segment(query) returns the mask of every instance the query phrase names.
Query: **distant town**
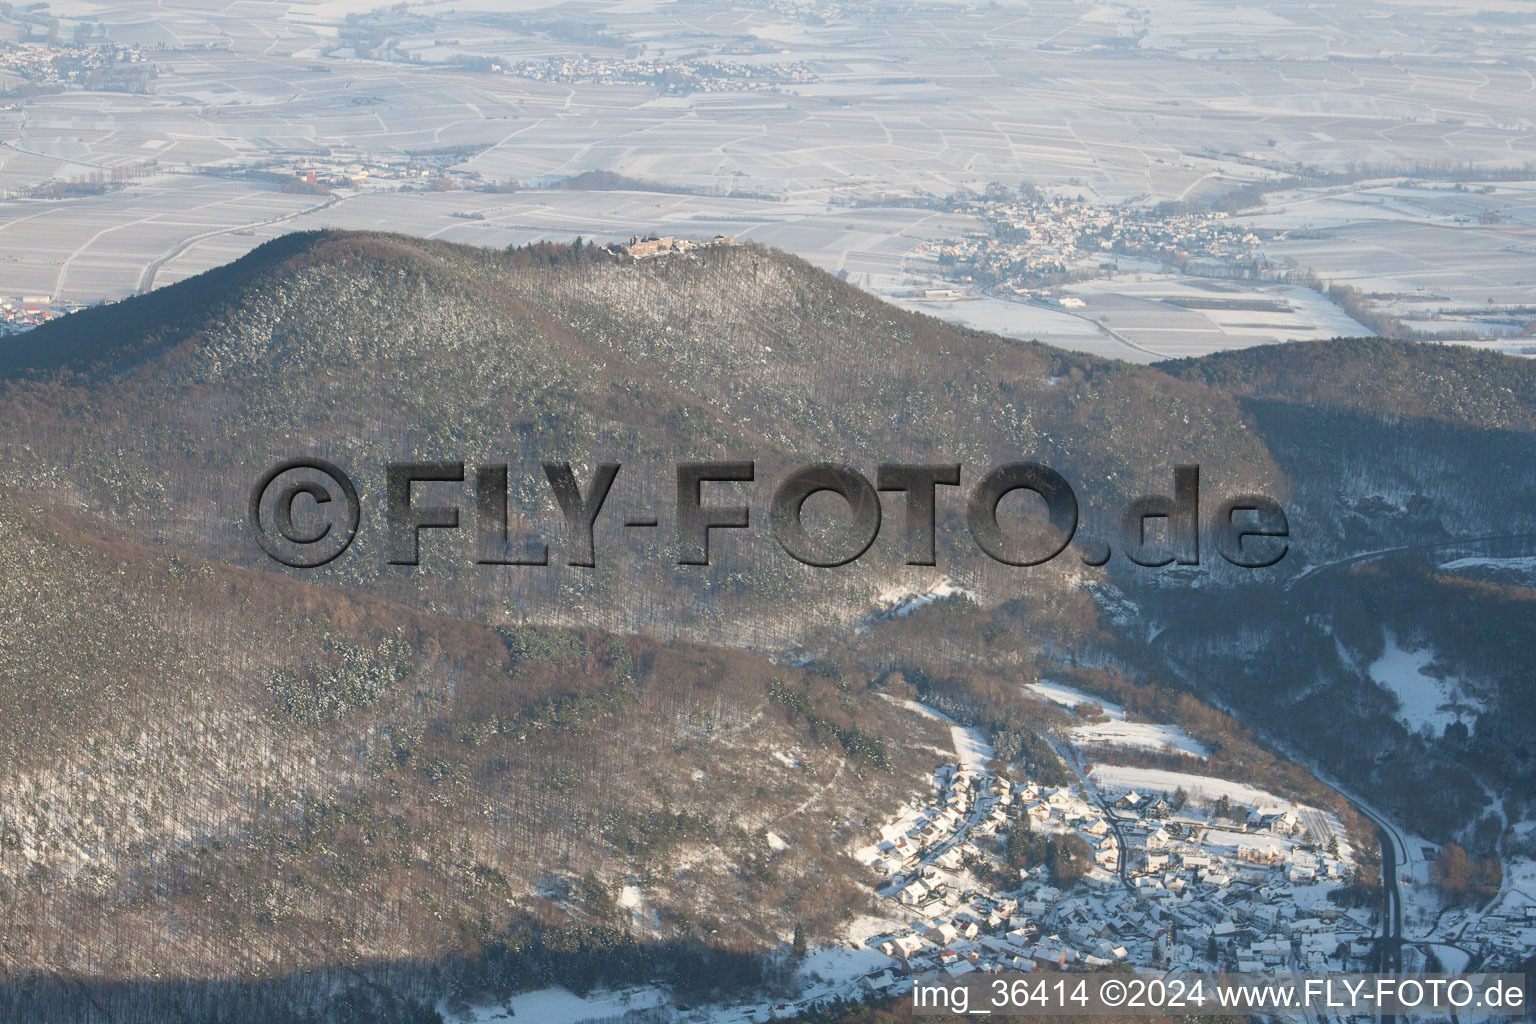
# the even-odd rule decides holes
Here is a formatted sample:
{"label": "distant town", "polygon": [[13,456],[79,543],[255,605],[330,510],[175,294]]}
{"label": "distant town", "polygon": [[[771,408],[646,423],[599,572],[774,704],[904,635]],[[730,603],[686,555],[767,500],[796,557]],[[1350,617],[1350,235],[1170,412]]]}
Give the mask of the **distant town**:
{"label": "distant town", "polygon": [[0,300],[0,336],[22,332],[85,307],[77,303],[55,303],[51,296],[20,296]]}
{"label": "distant town", "polygon": [[1276,277],[1275,271],[1259,250],[1261,239],[1252,229],[1230,222],[1225,212],[1190,210],[1171,203],[1156,207],[1096,204],[1079,199],[1049,196],[1026,187],[1017,194],[998,185],[981,195],[962,195],[948,203],[954,210],[980,218],[989,228],[989,234],[919,244],[909,256],[909,262],[932,264],[940,275],[960,283],[1035,298],[1050,298],[1053,288],[1076,281],[1112,277],[1119,269],[1116,256],[1149,258],[1183,273],[1219,277]]}
{"label": "distant town", "polygon": [[107,92],[146,92],[155,72],[146,55],[140,48],[114,45],[105,41],[90,42],[86,40],[71,46],[45,42],[0,45],[0,75],[14,76],[25,82],[0,91],[0,100],[20,97],[42,91],[72,87]]}
{"label": "distant town", "polygon": [[583,58],[517,62],[505,68],[494,62],[487,70],[501,71],[535,80],[568,84],[617,84],[650,85],[667,94],[702,92],[750,92],[775,91],[783,87],[815,81],[816,76],[805,62],[748,64],[715,58],[675,59],[632,58],[626,59]]}

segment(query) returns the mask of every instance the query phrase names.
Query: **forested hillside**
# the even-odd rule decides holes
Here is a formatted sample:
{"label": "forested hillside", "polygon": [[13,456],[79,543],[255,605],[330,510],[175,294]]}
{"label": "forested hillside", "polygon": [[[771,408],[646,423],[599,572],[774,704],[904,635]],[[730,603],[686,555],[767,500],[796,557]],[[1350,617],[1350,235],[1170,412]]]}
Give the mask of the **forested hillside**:
{"label": "forested hillside", "polygon": [[[388,235],[328,232],[287,236],[216,272],[43,326],[0,349],[0,707],[0,1006],[54,1006],[60,1019],[161,1020],[168,1000],[195,1012],[230,995],[216,979],[247,978],[239,1014],[284,1021],[344,998],[385,1019],[410,1019],[429,994],[658,977],[699,995],[731,976],[773,987],[795,926],[825,939],[865,906],[871,889],[847,853],[890,810],[923,789],[951,734],[901,705],[913,697],[985,732],[1004,763],[1041,778],[1067,778],[1044,736],[1057,724],[1019,689],[1047,673],[1181,725],[1209,748],[1212,768],[1333,807],[1337,798],[1260,736],[1299,750],[1428,834],[1486,852],[1529,804],[1533,775],[1524,648],[1532,590],[1437,569],[1457,553],[1447,540],[1499,536],[1512,552],[1536,529],[1536,366],[1458,349],[1367,340],[1291,345],[1156,367],[1131,367],[959,328],[890,307],[789,256],[756,247],[722,247],[637,264],[585,245],[490,251]],[[939,488],[937,566],[907,567],[897,504],[868,555],[841,569],[812,569],[785,556],[766,527],[772,488],[791,466],[844,462],[874,480],[879,463],[962,463],[962,488]],[[512,528],[542,532],[554,556],[546,567],[475,565],[472,529],[424,531],[419,567],[386,562],[385,463],[430,460],[509,465]],[[1201,565],[1146,569],[1120,553],[1120,515],[1138,496],[1173,493],[1175,465],[1198,464],[1205,525],[1223,496],[1258,492],[1281,502],[1290,521],[1289,554],[1273,569],[1235,570],[1203,544]],[[264,468],[295,455],[329,459],[356,480],[364,516],[356,544],[323,569],[289,570],[263,556],[246,522],[248,494]],[[1024,458],[1050,464],[1071,482],[1083,509],[1078,545],[1036,569],[1001,565],[979,551],[966,526],[964,495],[987,469]],[[752,529],[715,532],[710,567],[679,565],[671,536],[678,460],[755,459],[757,479],[732,491],[752,506]],[[1478,704],[1455,729],[1415,730],[1371,673],[1391,644],[1429,650]],[[569,460],[583,488],[600,462],[623,464],[597,532],[595,569],[568,565],[559,508],[539,464]],[[891,604],[946,579],[952,595],[890,615]],[[1084,562],[1102,542],[1116,550],[1103,568]],[[660,521],[649,533],[618,524],[647,514]]]}

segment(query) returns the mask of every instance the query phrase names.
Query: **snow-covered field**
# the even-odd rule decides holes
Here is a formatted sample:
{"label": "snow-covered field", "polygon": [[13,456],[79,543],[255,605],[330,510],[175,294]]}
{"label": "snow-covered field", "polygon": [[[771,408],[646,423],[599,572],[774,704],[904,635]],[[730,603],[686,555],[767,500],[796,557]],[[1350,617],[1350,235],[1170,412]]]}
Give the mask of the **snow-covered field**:
{"label": "snow-covered field", "polygon": [[1079,744],[1102,744],[1158,750],[1170,748],[1203,759],[1209,756],[1207,749],[1175,726],[1123,721],[1111,718],[1103,722],[1087,724],[1073,728],[1072,739]]}
{"label": "snow-covered field", "polygon": [[1400,705],[1399,719],[1412,731],[1428,729],[1433,736],[1440,736],[1451,722],[1467,719],[1469,724],[1485,707],[1482,702],[1464,693],[1459,681],[1432,674],[1431,669],[1435,654],[1430,650],[1409,650],[1401,646],[1395,636],[1388,633],[1384,655],[1370,666],[1369,673],[1373,681],[1396,696]]}
{"label": "snow-covered field", "polygon": [[1071,740],[1076,745],[1091,745],[1096,744],[1157,750],[1169,748],[1203,759],[1209,756],[1209,751],[1181,729],[1172,725],[1128,721],[1124,709],[1119,705],[1058,683],[1043,680],[1025,687],[1024,691],[1071,709],[1086,703],[1102,707],[1105,721],[1081,724],[1072,729]]}
{"label": "snow-covered field", "polygon": [[1041,697],[1070,709],[1085,703],[1097,704],[1111,717],[1124,718],[1124,709],[1119,705],[1062,684],[1042,679],[1038,682],[1024,686],[1025,693]]}
{"label": "snow-covered field", "polygon": [[978,767],[984,766],[995,757],[994,749],[977,729],[956,725],[950,728],[958,760],[962,765]]}
{"label": "snow-covered field", "polygon": [[1120,794],[1132,791],[1144,794],[1152,792],[1170,794],[1181,788],[1196,802],[1212,803],[1224,795],[1234,804],[1258,809],[1265,812],[1290,807],[1291,801],[1259,789],[1226,779],[1154,769],[1100,764],[1091,768],[1089,773],[1097,786],[1107,794]]}
{"label": "snow-covered field", "polygon": [[984,296],[967,298],[960,301],[936,302],[897,296],[886,296],[887,300],[896,305],[984,330],[1017,337],[1035,337],[1041,335],[1069,335],[1092,336],[1100,334],[1099,329],[1090,321],[1067,313],[1020,302]]}

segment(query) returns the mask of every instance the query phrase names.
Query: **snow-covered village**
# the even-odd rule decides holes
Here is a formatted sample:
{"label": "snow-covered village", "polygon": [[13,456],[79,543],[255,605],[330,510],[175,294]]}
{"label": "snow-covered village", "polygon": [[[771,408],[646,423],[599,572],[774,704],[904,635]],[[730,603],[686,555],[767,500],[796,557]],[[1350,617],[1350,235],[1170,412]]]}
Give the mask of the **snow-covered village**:
{"label": "snow-covered village", "polygon": [[[957,747],[973,752],[972,758],[936,768],[932,802],[905,807],[857,857],[884,880],[879,892],[895,927],[869,940],[903,973],[1083,969],[1123,963],[1134,968],[1261,971],[1284,967],[1326,970],[1359,969],[1373,953],[1379,926],[1377,906],[1345,907],[1328,901],[1327,894],[1352,878],[1356,868],[1345,829],[1334,815],[1241,784],[1174,772],[1096,764],[1072,786],[1045,787],[1028,778],[1010,778],[987,768],[985,744],[956,725]],[[1103,722],[1080,726],[1080,738],[1173,744],[1197,751],[1198,745],[1173,727],[1126,722],[1122,710],[1109,705]],[[1067,706],[1098,705],[1093,698],[1053,683],[1032,686],[1036,694]]]}
{"label": "snow-covered village", "polygon": [[[1151,751],[1202,764],[1210,754],[1204,744],[1177,725],[1147,721],[1113,702],[1057,682],[1041,681],[1023,687],[1026,696],[1066,713],[1050,742],[1070,778],[1063,785],[1044,784],[1001,760],[980,729],[958,723],[927,704],[890,695],[886,698],[949,733],[952,751],[936,751],[928,795],[897,808],[851,855],[866,870],[873,908],[850,924],[841,942],[810,947],[795,974],[796,993],[677,1010],[654,985],[577,998],[557,988],[516,996],[505,1005],[449,1017],[467,1024],[496,1020],[502,1012],[565,1024],[616,1017],[701,1024],[759,1024],[836,1000],[903,996],[918,978],[1026,972],[1084,972],[1117,967],[1143,973],[1315,973],[1375,970],[1383,927],[1378,865],[1337,813],[1224,777],[1129,764]],[[1507,969],[1535,937],[1527,862],[1519,861],[1501,897],[1477,911],[1446,906],[1429,880],[1434,846],[1395,827],[1406,968],[1460,971]],[[1433,932],[1456,942],[1416,941]]]}

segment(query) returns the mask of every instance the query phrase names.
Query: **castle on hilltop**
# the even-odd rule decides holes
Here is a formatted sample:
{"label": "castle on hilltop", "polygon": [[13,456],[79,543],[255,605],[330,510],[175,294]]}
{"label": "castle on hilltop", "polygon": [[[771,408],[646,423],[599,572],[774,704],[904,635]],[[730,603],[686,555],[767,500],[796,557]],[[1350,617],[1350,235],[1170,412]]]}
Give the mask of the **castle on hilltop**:
{"label": "castle on hilltop", "polygon": [[627,244],[620,243],[609,247],[611,251],[637,260],[672,253],[688,252],[694,249],[734,245],[732,237],[722,234],[717,234],[709,241],[698,241],[667,236],[647,235],[643,237],[636,235],[632,236]]}

